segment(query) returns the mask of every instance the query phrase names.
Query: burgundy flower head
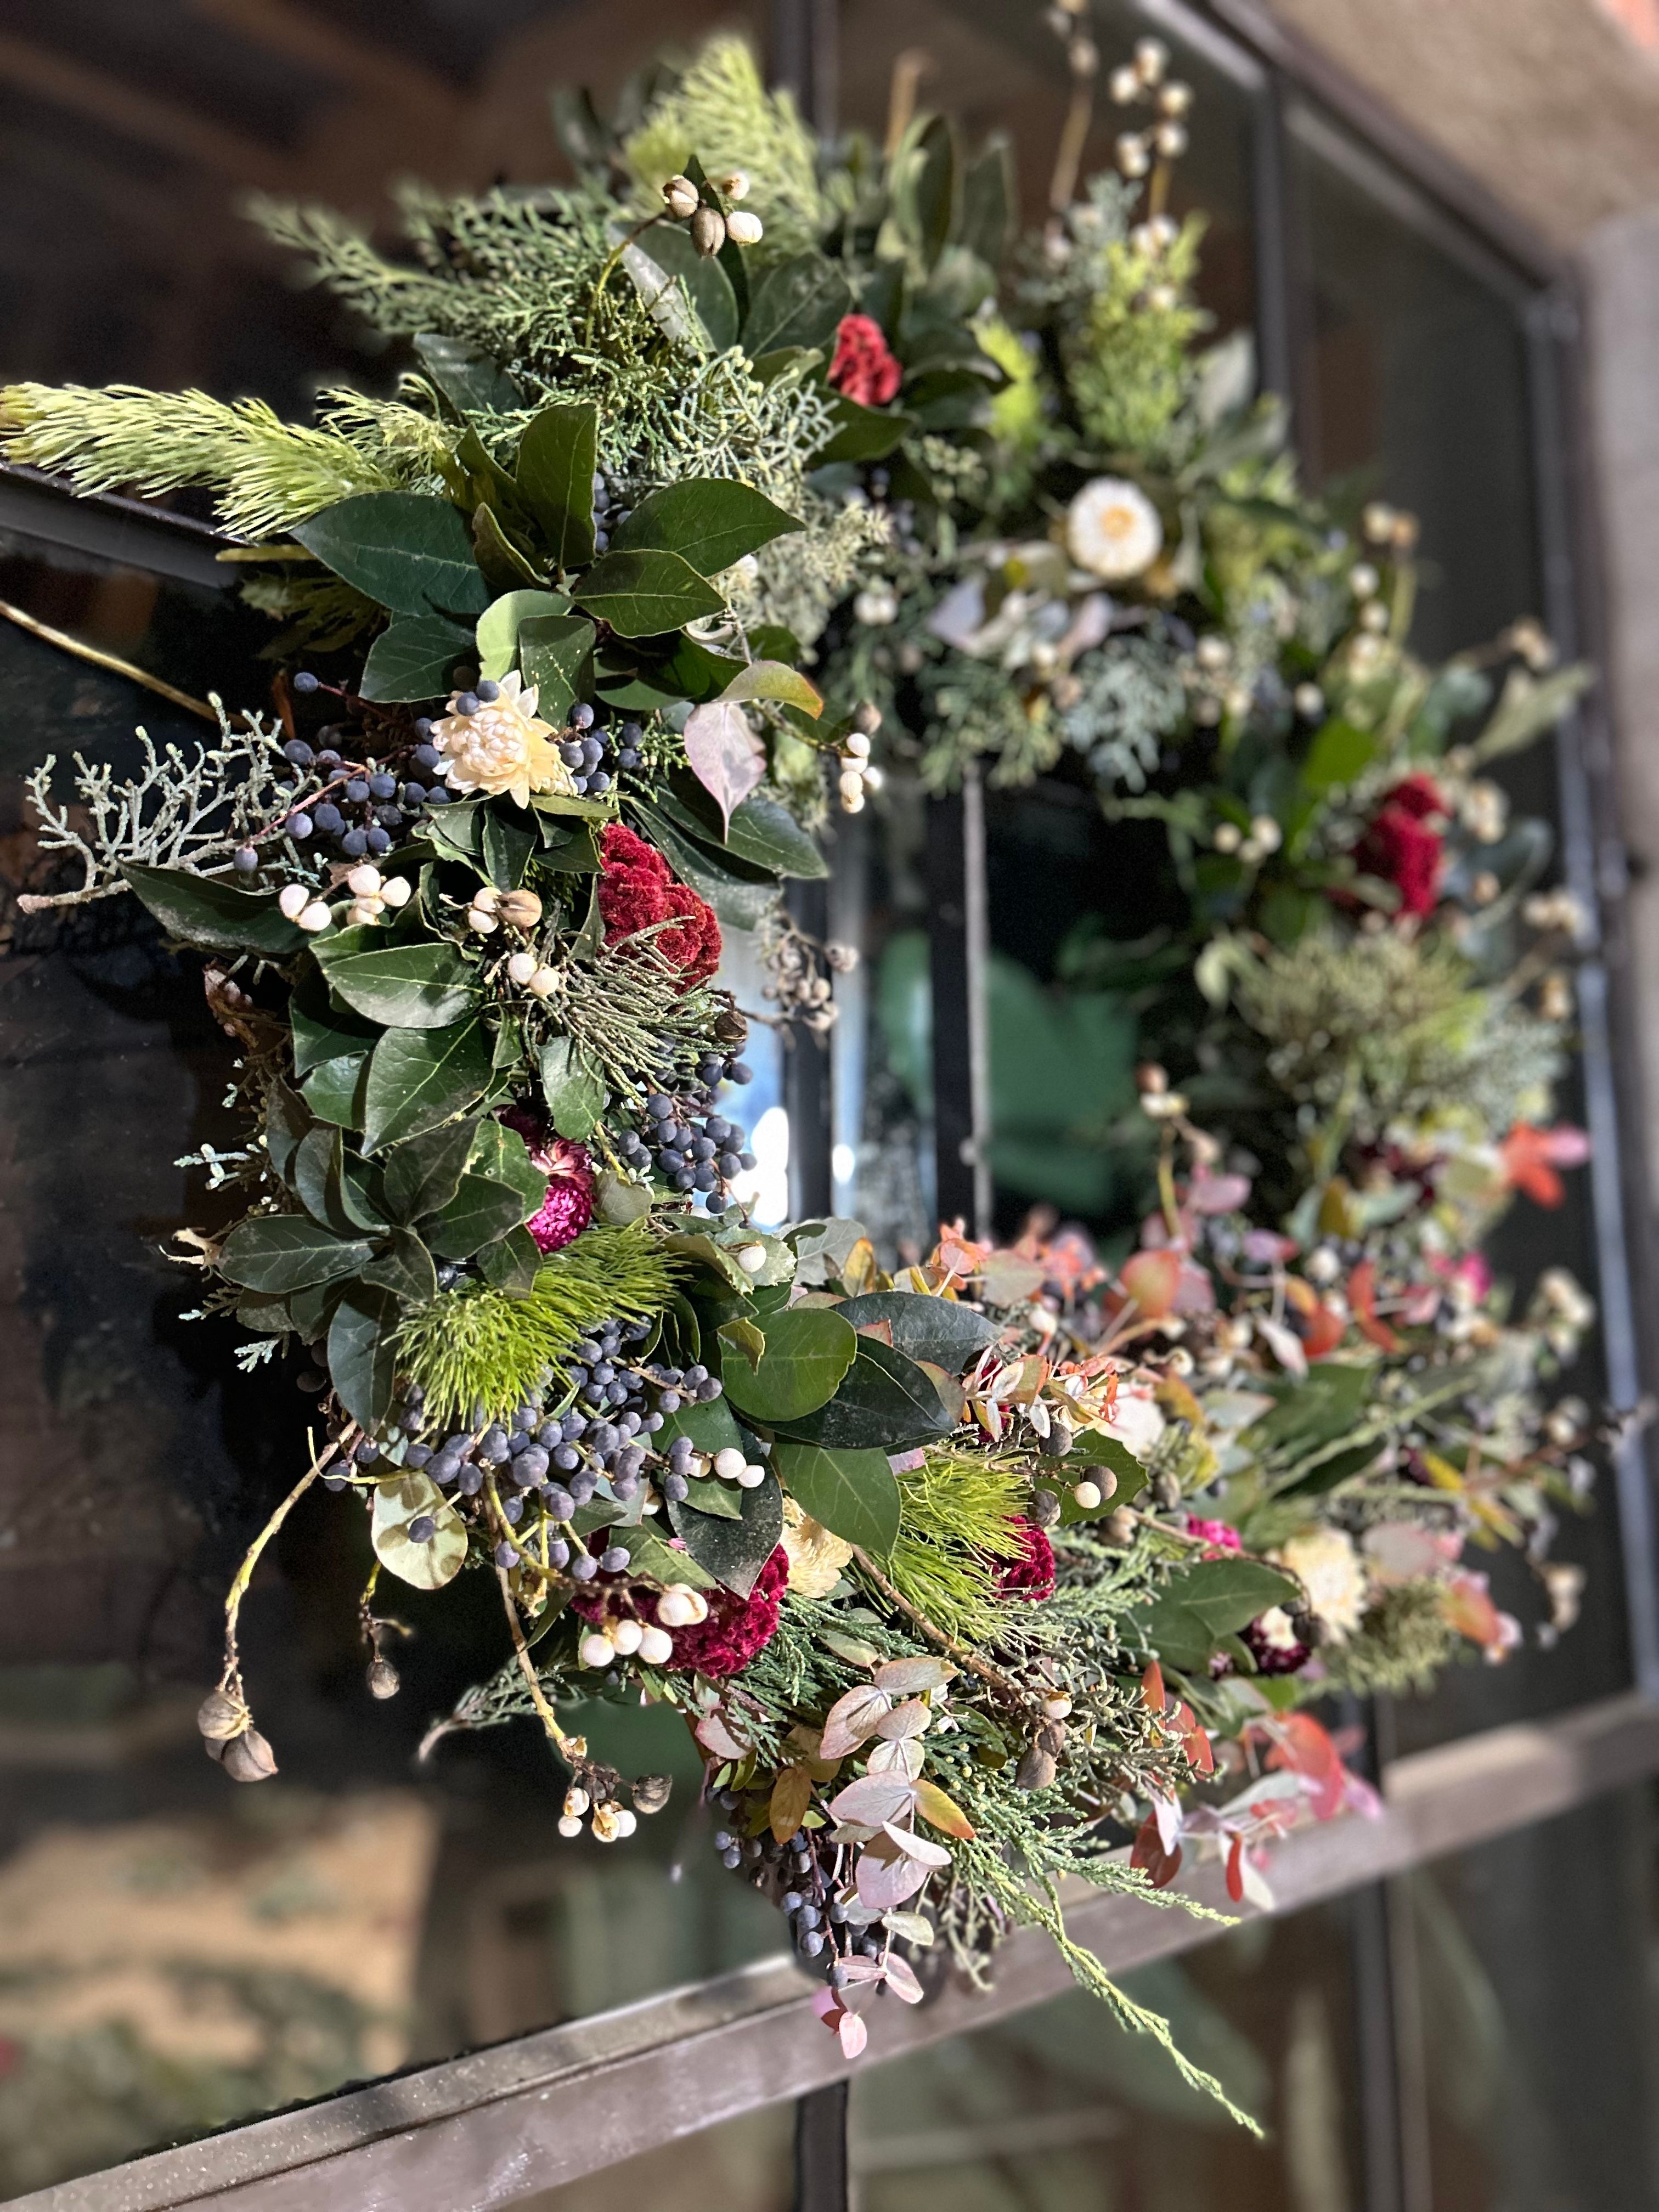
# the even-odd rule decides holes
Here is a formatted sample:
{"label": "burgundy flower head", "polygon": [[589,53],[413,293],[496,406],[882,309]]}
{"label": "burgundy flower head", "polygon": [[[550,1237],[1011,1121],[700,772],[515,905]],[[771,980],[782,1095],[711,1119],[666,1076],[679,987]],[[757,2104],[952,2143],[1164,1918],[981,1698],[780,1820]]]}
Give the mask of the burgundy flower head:
{"label": "burgundy flower head", "polygon": [[1297,1640],[1286,1646],[1269,1640],[1259,1620],[1249,1624],[1241,1632],[1241,1638],[1250,1651],[1259,1674],[1265,1675],[1289,1674],[1299,1671],[1311,1655],[1310,1647]]}
{"label": "burgundy flower head", "polygon": [[1400,896],[1400,913],[1423,919],[1432,913],[1438,900],[1444,843],[1438,831],[1428,826],[1431,819],[1445,812],[1445,800],[1431,777],[1418,773],[1393,787],[1356,848],[1355,858],[1362,872],[1393,884]]}
{"label": "burgundy flower head", "polygon": [[664,856],[624,824],[612,822],[604,831],[599,902],[607,943],[611,945],[659,923],[672,922],[674,926],[659,929],[651,941],[668,961],[683,970],[686,988],[708,980],[719,964],[722,941],[714,910],[690,888],[676,881]]}
{"label": "burgundy flower head", "polygon": [[592,1218],[595,1181],[592,1160],[583,1146],[556,1138],[544,1118],[530,1108],[515,1104],[502,1109],[497,1119],[524,1138],[532,1164],[548,1176],[544,1201],[526,1224],[539,1251],[545,1255],[563,1248],[589,1225]]}
{"label": "burgundy flower head", "polygon": [[836,389],[860,405],[874,408],[886,405],[896,395],[902,376],[902,367],[890,350],[878,323],[865,314],[851,313],[841,319],[827,380]]}
{"label": "burgundy flower head", "polygon": [[1052,1546],[1045,1531],[1030,1523],[1021,1523],[1017,1530],[1021,1548],[1018,1557],[998,1564],[996,1589],[999,1596],[1036,1602],[1051,1596],[1055,1585],[1055,1561]]}
{"label": "burgundy flower head", "polygon": [[[665,1663],[670,1670],[698,1673],[711,1680],[724,1680],[741,1672],[775,1636],[789,1570],[788,1555],[780,1545],[763,1567],[747,1599],[723,1590],[708,1594],[708,1615],[703,1621],[672,1632],[673,1656]],[[572,1609],[588,1621],[599,1622],[615,1614],[653,1620],[654,1612],[637,1607],[632,1596],[614,1587],[610,1577],[599,1577],[572,1598]],[[590,1539],[590,1549],[602,1548],[605,1540],[603,1532]]]}

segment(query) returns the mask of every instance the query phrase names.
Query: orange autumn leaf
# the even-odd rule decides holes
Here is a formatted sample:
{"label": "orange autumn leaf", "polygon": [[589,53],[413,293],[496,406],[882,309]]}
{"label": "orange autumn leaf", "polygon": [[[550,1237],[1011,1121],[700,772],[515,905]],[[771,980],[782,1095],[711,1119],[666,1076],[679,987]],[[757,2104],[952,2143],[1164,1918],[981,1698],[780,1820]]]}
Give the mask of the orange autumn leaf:
{"label": "orange autumn leaf", "polygon": [[812,1795],[812,1779],[804,1766],[792,1765],[781,1771],[772,1790],[769,1810],[769,1823],[774,1838],[780,1844],[787,1843],[799,1830]]}
{"label": "orange autumn leaf", "polygon": [[1161,1712],[1167,1708],[1167,1694],[1159,1662],[1155,1658],[1147,1664],[1141,1679],[1141,1700],[1150,1710]]}
{"label": "orange autumn leaf", "polygon": [[1498,1146],[1499,1163],[1505,1183],[1522,1191],[1541,1206],[1556,1207],[1561,1204],[1565,1193],[1557,1168],[1580,1165],[1589,1156],[1589,1140],[1583,1131],[1566,1124],[1546,1130],[1525,1122],[1517,1122]]}
{"label": "orange autumn leaf", "polygon": [[920,1778],[915,1785],[916,1808],[928,1823],[944,1832],[965,1841],[974,1839],[977,1832],[966,1814],[943,1790],[930,1781]]}
{"label": "orange autumn leaf", "polygon": [[1350,1274],[1347,1288],[1348,1302],[1359,1328],[1367,1339],[1384,1352],[1394,1352],[1402,1348],[1402,1341],[1395,1331],[1380,1319],[1376,1310],[1376,1265],[1369,1258],[1358,1264]]}
{"label": "orange autumn leaf", "polygon": [[1213,1772],[1215,1765],[1212,1747],[1208,1735],[1198,1722],[1190,1707],[1182,1700],[1175,1706],[1172,1719],[1173,1729],[1181,1741],[1188,1762],[1200,1772],[1206,1775]]}
{"label": "orange autumn leaf", "polygon": [[1173,1308],[1179,1285],[1182,1263],[1179,1253],[1167,1247],[1138,1252],[1124,1263],[1118,1279],[1122,1288],[1148,1321],[1166,1317]]}
{"label": "orange autumn leaf", "polygon": [[1167,1887],[1175,1878],[1182,1864],[1182,1852],[1178,1844],[1173,1852],[1165,1852],[1155,1815],[1148,1815],[1137,1834],[1131,1853],[1130,1867],[1146,1871],[1154,1889]]}

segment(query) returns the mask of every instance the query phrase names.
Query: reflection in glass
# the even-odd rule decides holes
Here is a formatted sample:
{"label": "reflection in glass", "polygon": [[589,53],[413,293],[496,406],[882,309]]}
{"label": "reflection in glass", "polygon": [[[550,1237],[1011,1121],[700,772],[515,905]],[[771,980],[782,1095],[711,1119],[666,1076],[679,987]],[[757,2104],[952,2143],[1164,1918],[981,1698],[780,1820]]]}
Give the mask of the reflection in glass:
{"label": "reflection in glass", "polygon": [[1257,2143],[1213,2105],[1187,2088],[1156,2045],[1120,2033],[1093,1999],[1071,1993],[1011,2021],[854,2076],[850,2153],[858,2212],[926,2212],[947,2201],[960,2212],[1359,2212],[1345,1906],[1310,1911],[1281,1923],[1255,1922],[1189,1955],[1125,1978],[1136,1999],[1168,2014],[1179,2045],[1265,2124],[1268,2140]]}

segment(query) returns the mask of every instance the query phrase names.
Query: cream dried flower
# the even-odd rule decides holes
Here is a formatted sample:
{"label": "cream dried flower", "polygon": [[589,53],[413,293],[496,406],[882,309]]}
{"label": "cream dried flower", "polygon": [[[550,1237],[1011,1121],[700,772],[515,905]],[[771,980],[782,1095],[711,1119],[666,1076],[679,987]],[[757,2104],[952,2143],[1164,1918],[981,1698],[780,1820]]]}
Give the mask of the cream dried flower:
{"label": "cream dried flower", "polygon": [[853,1547],[807,1515],[793,1498],[783,1500],[783,1526],[781,1540],[790,1563],[787,1587],[798,1595],[816,1599],[828,1597],[853,1555]]}
{"label": "cream dried flower", "polygon": [[451,697],[448,714],[434,725],[430,740],[443,757],[443,774],[451,788],[459,793],[510,793],[520,806],[528,805],[532,792],[571,793],[573,778],[555,746],[556,730],[537,716],[538,692],[514,672],[501,678],[495,696],[467,716],[456,712],[457,694]]}
{"label": "cream dried flower", "polygon": [[1164,545],[1163,526],[1156,507],[1138,487],[1121,478],[1098,477],[1084,485],[1073,499],[1066,516],[1066,543],[1072,558],[1081,567],[1106,581],[1125,581],[1142,574],[1157,558]]}
{"label": "cream dried flower", "polygon": [[1358,1628],[1366,1602],[1367,1583],[1364,1564],[1350,1537],[1340,1529],[1322,1528],[1293,1537],[1273,1557],[1303,1583],[1311,1611],[1335,1640],[1341,1640]]}

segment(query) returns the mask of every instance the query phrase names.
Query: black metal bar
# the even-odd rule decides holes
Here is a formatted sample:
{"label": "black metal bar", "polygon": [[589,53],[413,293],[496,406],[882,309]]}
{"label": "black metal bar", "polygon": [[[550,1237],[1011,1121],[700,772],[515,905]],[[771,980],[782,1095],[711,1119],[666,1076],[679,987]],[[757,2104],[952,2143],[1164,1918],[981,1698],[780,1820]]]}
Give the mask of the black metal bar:
{"label": "black metal bar", "polygon": [[[831,1169],[832,1129],[831,1068],[828,1042],[797,1027],[785,1063],[784,1088],[789,1132],[789,1185],[792,1217],[798,1220],[822,1218],[832,1211],[833,1188]],[[828,932],[827,886],[823,881],[792,882],[786,895],[788,910],[802,930],[821,942]]]}
{"label": "black metal bar", "polygon": [[807,2094],[797,2101],[794,2154],[795,2185],[793,2212],[848,2212],[848,2163],[847,2141],[848,2084],[842,2080]]}
{"label": "black metal bar", "polygon": [[91,558],[94,562],[155,574],[217,591],[229,590],[239,579],[235,566],[220,562],[216,556],[233,542],[207,526],[113,494],[74,495],[64,483],[28,469],[0,461],[0,533]]}
{"label": "black metal bar", "polygon": [[988,1158],[989,1054],[984,983],[988,941],[981,786],[970,772],[961,792],[928,803],[927,870],[930,902],[930,957],[937,1212],[945,1223],[962,1219],[976,1237],[989,1232],[993,1195]]}
{"label": "black metal bar", "polygon": [[839,0],[772,0],[769,74],[774,83],[792,92],[802,112],[818,131],[828,135],[836,130],[839,86]]}

